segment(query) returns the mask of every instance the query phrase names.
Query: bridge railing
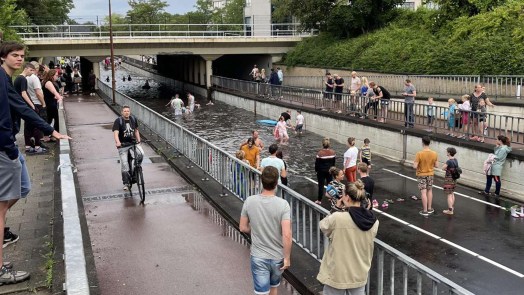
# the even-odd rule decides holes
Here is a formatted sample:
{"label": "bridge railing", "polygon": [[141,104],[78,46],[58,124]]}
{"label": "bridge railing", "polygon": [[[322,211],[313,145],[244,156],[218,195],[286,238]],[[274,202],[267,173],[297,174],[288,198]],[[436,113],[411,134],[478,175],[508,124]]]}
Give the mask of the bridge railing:
{"label": "bridge railing", "polygon": [[[116,24],[112,25],[114,38],[157,38],[162,37],[185,38],[233,38],[270,37],[272,38],[315,35],[317,31],[311,31],[305,32],[300,30],[299,24],[293,23],[283,23],[281,24],[253,25],[237,24]],[[45,25],[41,26],[11,26],[23,40],[51,39],[102,39],[109,38],[109,26],[103,25]]]}
{"label": "bridge railing", "polygon": [[[158,135],[178,152],[188,158],[187,169],[195,165],[204,171],[203,180],[211,177],[221,184],[243,202],[248,196],[260,193],[261,187],[260,172],[218,147],[165,117],[153,110],[117,91],[115,99],[117,104],[130,106],[133,113],[144,125]],[[375,238],[375,261],[367,288],[367,294],[374,290],[373,294],[384,294],[387,288],[396,289],[401,287],[395,285],[395,280],[402,280],[403,294],[408,294],[408,290],[417,289],[419,295],[423,288],[431,291],[435,294],[440,291],[444,291],[450,294],[473,294],[468,291],[383,242]],[[315,258],[320,261],[328,244],[328,240],[319,229],[319,222],[330,212],[286,186],[279,185],[279,197],[285,198],[289,202],[291,210],[293,239],[295,243]],[[98,79],[98,87],[107,100],[112,94],[111,88]],[[389,258],[389,268],[385,268],[386,264],[384,258],[387,254]],[[402,277],[398,276],[395,271],[400,266]],[[407,286],[414,281],[416,286]],[[384,279],[389,275],[389,280]]]}
{"label": "bridge railing", "polygon": [[267,99],[276,99],[290,102],[298,107],[320,109],[366,118],[370,118],[385,122],[393,121],[400,125],[411,125],[425,128],[430,132],[448,134],[452,136],[468,138],[476,136],[475,140],[493,139],[502,134],[509,137],[512,143],[524,144],[524,117],[511,116],[469,111],[459,111],[457,106],[455,112],[449,113],[449,107],[439,106],[430,106],[426,103],[413,103],[413,117],[409,121],[405,115],[405,111],[408,106],[404,101],[394,100],[375,100],[369,97],[356,95],[351,95],[347,93],[331,93],[313,89],[265,84],[222,77],[212,76],[212,84],[216,87]]}
{"label": "bridge railing", "polygon": [[[482,76],[476,75],[403,75],[387,74],[369,73],[361,72],[360,77],[365,77],[370,81],[374,81],[388,89],[394,95],[399,95],[404,92],[404,83],[406,79],[411,79],[417,89],[417,93],[438,98],[444,98],[457,97],[464,94],[469,94],[473,92],[476,84],[481,84],[486,87],[486,92],[490,98],[495,100],[504,98],[517,99],[524,97],[524,76],[498,75],[486,75]],[[300,87],[321,90],[325,88],[323,76],[289,76],[284,79],[284,86]],[[343,76],[346,85],[349,85],[352,78]]]}

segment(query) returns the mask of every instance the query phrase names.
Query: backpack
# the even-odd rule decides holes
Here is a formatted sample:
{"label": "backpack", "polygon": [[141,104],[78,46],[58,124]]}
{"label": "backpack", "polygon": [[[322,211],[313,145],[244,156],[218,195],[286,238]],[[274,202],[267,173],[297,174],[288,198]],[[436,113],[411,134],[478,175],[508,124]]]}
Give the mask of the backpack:
{"label": "backpack", "polygon": [[453,180],[456,180],[460,178],[462,173],[462,169],[458,166],[458,161],[455,160],[455,167],[450,167],[451,176]]}
{"label": "backpack", "polygon": [[[137,126],[137,122],[136,118],[132,115],[130,115],[130,122],[133,128],[136,128]],[[124,126],[124,120],[122,116],[119,117],[119,122],[120,126]]]}

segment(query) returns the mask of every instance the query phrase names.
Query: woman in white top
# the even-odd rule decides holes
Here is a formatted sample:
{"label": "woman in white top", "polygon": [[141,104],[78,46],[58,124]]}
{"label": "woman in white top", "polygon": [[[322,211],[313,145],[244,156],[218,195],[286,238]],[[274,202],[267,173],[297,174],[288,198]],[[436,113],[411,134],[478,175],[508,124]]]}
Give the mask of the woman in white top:
{"label": "woman in white top", "polygon": [[348,183],[352,183],[356,181],[357,162],[358,154],[358,149],[355,145],[355,138],[349,136],[348,140],[348,144],[349,148],[348,149],[344,154],[344,170]]}
{"label": "woman in white top", "polygon": [[465,137],[468,132],[469,127],[468,129],[469,118],[471,110],[470,96],[466,94],[461,97],[462,103],[458,107],[460,111],[461,117],[462,129],[463,135],[462,135],[457,138],[465,138]]}
{"label": "woman in white top", "polygon": [[276,126],[275,126],[277,134],[281,144],[287,143],[287,142],[289,139],[288,132],[287,134],[287,129],[288,127],[286,122],[285,121],[283,116],[280,116],[279,120]]}

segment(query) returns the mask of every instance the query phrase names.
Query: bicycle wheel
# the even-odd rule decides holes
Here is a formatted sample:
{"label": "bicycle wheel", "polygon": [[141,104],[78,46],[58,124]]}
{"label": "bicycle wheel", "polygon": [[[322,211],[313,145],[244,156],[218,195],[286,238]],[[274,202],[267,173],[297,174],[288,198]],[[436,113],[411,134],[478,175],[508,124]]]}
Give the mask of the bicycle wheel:
{"label": "bicycle wheel", "polygon": [[140,166],[137,166],[136,169],[136,182],[138,189],[140,200],[140,204],[144,204],[145,198],[145,187],[142,169]]}

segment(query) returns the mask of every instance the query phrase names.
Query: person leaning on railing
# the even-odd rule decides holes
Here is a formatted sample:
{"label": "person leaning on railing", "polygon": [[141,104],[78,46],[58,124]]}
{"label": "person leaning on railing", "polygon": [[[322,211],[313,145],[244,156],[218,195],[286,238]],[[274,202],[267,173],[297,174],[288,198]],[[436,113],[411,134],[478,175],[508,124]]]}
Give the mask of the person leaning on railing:
{"label": "person leaning on railing", "polygon": [[379,86],[376,82],[370,80],[369,85],[372,90],[374,94],[374,98],[377,102],[380,101],[381,103],[381,113],[379,118],[379,122],[384,123],[386,123],[386,118],[387,120],[389,102],[391,98],[391,96],[388,90],[386,90],[383,86]]}
{"label": "person leaning on railing", "polygon": [[334,212],[322,220],[319,225],[321,230],[329,238],[329,244],[325,250],[317,280],[324,284],[323,295],[347,294],[358,295],[364,295],[373,256],[374,246],[374,239],[378,231],[379,222],[372,211],[361,207],[360,203],[367,198],[363,182],[359,180],[346,186],[344,195],[337,201],[337,208],[347,208],[342,212]]}

